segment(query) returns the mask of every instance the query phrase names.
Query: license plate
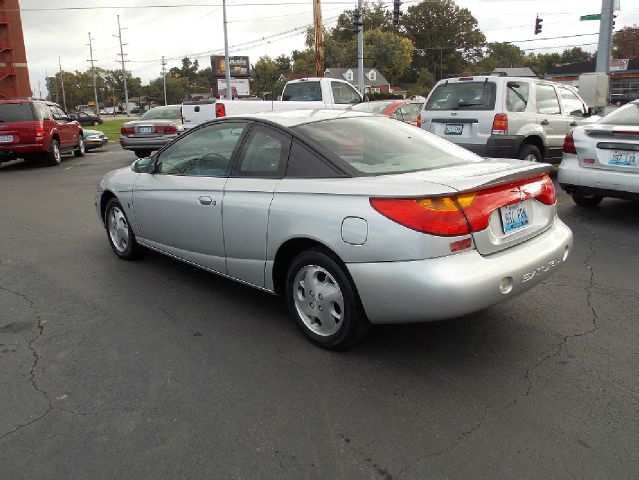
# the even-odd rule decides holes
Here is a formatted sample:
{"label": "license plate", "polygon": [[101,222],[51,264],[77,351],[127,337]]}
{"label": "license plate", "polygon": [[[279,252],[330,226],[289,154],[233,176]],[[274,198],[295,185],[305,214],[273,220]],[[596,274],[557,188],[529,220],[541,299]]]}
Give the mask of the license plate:
{"label": "license plate", "polygon": [[138,126],[137,129],[138,133],[153,133],[154,129],[154,127],[152,126]]}
{"label": "license plate", "polygon": [[610,152],[609,163],[610,165],[621,166],[628,166],[635,167],[639,166],[639,152],[613,150],[615,151]]}
{"label": "license plate", "polygon": [[446,124],[444,133],[450,135],[461,135],[463,130],[463,124]]}
{"label": "license plate", "polygon": [[500,208],[503,230],[505,234],[507,234],[524,227],[528,225],[529,223],[527,212],[523,201]]}
{"label": "license plate", "polygon": [[13,140],[13,136],[9,135],[3,135],[5,136],[0,136],[0,143],[5,143],[12,142]]}

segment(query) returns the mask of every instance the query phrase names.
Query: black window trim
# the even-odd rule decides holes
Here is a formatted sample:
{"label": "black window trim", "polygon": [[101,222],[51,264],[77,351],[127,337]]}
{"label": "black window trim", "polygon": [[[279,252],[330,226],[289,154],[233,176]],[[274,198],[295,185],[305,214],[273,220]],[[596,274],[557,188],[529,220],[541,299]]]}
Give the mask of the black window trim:
{"label": "black window trim", "polygon": [[[290,153],[290,149],[292,144],[292,138],[291,133],[282,129],[273,128],[272,125],[268,125],[261,122],[253,122],[247,132],[244,138],[240,149],[235,157],[229,178],[267,179],[283,179],[288,165],[288,157]],[[276,175],[266,175],[262,176],[258,175],[244,175],[238,174],[240,160],[245,151],[245,147],[254,129],[258,127],[258,126],[269,130],[274,130],[283,135],[288,140],[288,145],[286,155],[286,159],[283,166],[279,170]]]}

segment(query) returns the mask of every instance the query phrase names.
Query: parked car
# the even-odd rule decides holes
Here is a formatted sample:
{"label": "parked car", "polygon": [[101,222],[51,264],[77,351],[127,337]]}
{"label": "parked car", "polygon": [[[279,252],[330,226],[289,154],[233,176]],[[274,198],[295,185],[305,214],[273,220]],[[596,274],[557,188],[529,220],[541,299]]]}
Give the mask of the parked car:
{"label": "parked car", "polygon": [[551,166],[513,160],[485,159],[426,132],[385,117],[359,112],[327,110],[305,110],[267,113],[220,119],[194,128],[151,157],[138,160],[132,166],[110,172],[99,182],[95,204],[114,253],[124,259],[135,259],[148,248],[268,292],[284,295],[291,315],[311,341],[325,348],[344,348],[363,336],[370,323],[418,322],[456,317],[486,308],[528,290],[546,278],[566,260],[572,244],[572,231],[557,217],[555,189],[548,175]]}
{"label": "parked car", "polygon": [[81,125],[85,126],[90,125],[98,125],[103,123],[103,120],[99,117],[95,115],[84,112],[77,112],[68,114],[69,118],[72,120],[78,121]]}
{"label": "parked car", "polygon": [[421,114],[422,128],[485,157],[516,158],[531,161],[558,162],[561,158],[563,140],[567,132],[575,126],[599,120],[572,87],[540,79],[497,76],[474,76],[453,78],[439,81],[429,95]]}
{"label": "parked car", "polygon": [[184,129],[182,122],[181,111],[181,105],[157,106],[149,110],[137,120],[131,121],[124,123],[121,129],[120,143],[123,149],[132,150],[136,156],[141,158],[149,156],[152,152],[158,150],[178,136]]}
{"label": "parked car", "polygon": [[379,100],[381,101],[363,102],[350,107],[351,110],[381,114],[417,126],[418,117],[425,102],[406,100]]}
{"label": "parked car", "polygon": [[89,130],[85,129],[83,132],[83,136],[86,150],[90,150],[100,148],[104,146],[108,143],[108,139],[103,132],[95,130]]}
{"label": "parked car", "polygon": [[66,112],[57,104],[50,102],[27,99],[8,99],[0,101],[0,163],[18,158],[27,160],[34,159],[43,159],[50,165],[59,165],[62,161],[62,154],[72,152],[78,157],[85,155],[85,146],[82,135],[82,128],[78,122],[70,119]]}
{"label": "parked car", "polygon": [[597,206],[604,197],[631,199],[639,200],[639,100],[635,100],[610,113],[593,125],[577,127],[566,135],[563,147],[563,156],[558,173],[558,180],[561,187],[570,194],[577,205],[584,206]]}

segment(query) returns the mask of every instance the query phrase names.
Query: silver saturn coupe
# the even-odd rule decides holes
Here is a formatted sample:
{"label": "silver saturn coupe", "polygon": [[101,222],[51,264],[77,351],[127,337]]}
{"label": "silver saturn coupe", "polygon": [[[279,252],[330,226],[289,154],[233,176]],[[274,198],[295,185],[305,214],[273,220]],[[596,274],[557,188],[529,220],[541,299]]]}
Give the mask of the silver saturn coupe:
{"label": "silver saturn coupe", "polygon": [[110,172],[99,182],[95,205],[112,249],[121,259],[134,259],[150,249],[232,279],[285,297],[291,315],[310,340],[323,348],[345,348],[363,337],[371,324],[418,322],[453,318],[481,310],[530,289],[552,274],[567,258],[572,245],[572,232],[557,216],[555,188],[548,174],[550,165],[503,159],[485,159],[434,135],[386,117],[359,112],[323,110],[270,112],[240,117],[227,117],[200,125],[186,133],[149,158],[139,159],[129,167]]}

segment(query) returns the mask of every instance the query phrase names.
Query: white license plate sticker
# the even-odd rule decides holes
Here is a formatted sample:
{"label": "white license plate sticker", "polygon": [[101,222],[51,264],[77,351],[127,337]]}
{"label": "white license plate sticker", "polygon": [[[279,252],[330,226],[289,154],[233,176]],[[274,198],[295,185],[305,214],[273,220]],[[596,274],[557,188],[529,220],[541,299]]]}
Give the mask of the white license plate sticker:
{"label": "white license plate sticker", "polygon": [[463,124],[446,124],[444,133],[448,135],[461,135],[463,130]]}
{"label": "white license plate sticker", "polygon": [[507,234],[529,225],[529,220],[525,205],[522,201],[514,204],[509,205],[500,208],[500,212],[504,234]]}
{"label": "white license plate sticker", "polygon": [[609,162],[610,165],[618,166],[622,166],[639,167],[639,152],[616,150],[610,151]]}
{"label": "white license plate sticker", "polygon": [[137,129],[138,133],[151,133],[154,131],[154,127],[152,126],[139,126]]}
{"label": "white license plate sticker", "polygon": [[8,143],[13,141],[13,136],[11,135],[2,135],[4,136],[0,136],[0,143]]}

